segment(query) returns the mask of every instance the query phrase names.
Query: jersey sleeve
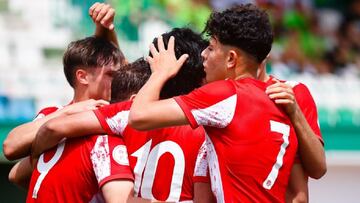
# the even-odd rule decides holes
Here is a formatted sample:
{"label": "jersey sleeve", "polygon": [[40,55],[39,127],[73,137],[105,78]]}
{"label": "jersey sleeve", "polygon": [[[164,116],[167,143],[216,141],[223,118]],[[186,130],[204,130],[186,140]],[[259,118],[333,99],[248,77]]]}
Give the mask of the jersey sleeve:
{"label": "jersey sleeve", "polygon": [[39,111],[39,112],[34,119],[35,120],[42,118],[58,110],[60,108],[58,107],[49,107],[45,108]]}
{"label": "jersey sleeve", "polygon": [[324,141],[323,141],[319,125],[318,118],[317,108],[314,100],[309,90],[304,84],[300,83],[293,87],[293,89],[297,102],[307,121],[314,132],[318,137],[322,144],[324,145]]}
{"label": "jersey sleeve", "polygon": [[98,182],[99,188],[109,181],[120,179],[124,179],[133,181],[134,177],[129,165],[129,161],[126,147],[122,139],[123,138],[113,136],[104,135],[100,136],[97,136],[96,139],[94,137],[94,146],[90,153],[90,156],[93,170],[96,176]]}
{"label": "jersey sleeve", "polygon": [[209,183],[210,181],[208,166],[206,149],[206,145],[205,141],[204,141],[199,150],[196,161],[194,171],[193,182],[202,182]]}
{"label": "jersey sleeve", "polygon": [[128,124],[128,122],[129,110],[131,106],[131,102],[119,102],[121,103],[116,103],[102,107],[96,110],[94,110],[94,112],[100,123],[105,132],[110,135],[122,135],[123,132]]}
{"label": "jersey sleeve", "polygon": [[220,128],[224,128],[230,123],[233,118],[235,112],[237,99],[235,88],[233,84],[228,81],[220,81],[211,83],[193,91],[187,95],[179,96],[174,98],[183,111],[189,122],[192,128],[196,128],[200,125],[209,126]]}

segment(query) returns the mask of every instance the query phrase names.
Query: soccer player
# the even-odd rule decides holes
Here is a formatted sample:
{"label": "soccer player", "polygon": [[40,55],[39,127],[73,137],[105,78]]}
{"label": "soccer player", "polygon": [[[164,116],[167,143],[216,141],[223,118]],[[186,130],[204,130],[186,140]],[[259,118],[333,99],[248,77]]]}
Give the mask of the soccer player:
{"label": "soccer player", "polygon": [[326,163],[323,145],[323,141],[318,123],[317,109],[314,101],[307,87],[301,83],[290,81],[282,81],[280,82],[272,76],[267,75],[265,67],[265,60],[259,69],[259,80],[264,81],[269,85],[266,92],[275,102],[284,106],[295,129],[299,144],[298,145],[298,153],[294,165],[292,169],[287,192],[287,202],[308,202],[308,176],[318,179],[326,173]]}
{"label": "soccer player", "polygon": [[[56,147],[46,152],[41,155],[32,175],[28,194],[27,198],[27,202],[88,202],[102,199],[104,197],[105,202],[150,202],[138,198],[136,199],[132,198],[134,176],[129,165],[129,161],[127,153],[127,148],[122,138],[113,136],[103,135],[94,135],[90,136],[64,140]],[[135,62],[122,67],[115,73],[112,88],[112,99],[128,100],[133,93],[137,91],[146,81],[150,74],[150,69],[139,62]],[[124,87],[126,83],[128,88],[122,88],[118,91],[119,86]],[[34,143],[43,141],[36,139]],[[61,123],[61,125],[66,127],[66,123]]]}
{"label": "soccer player", "polygon": [[166,50],[160,38],[157,50],[153,44],[150,49],[152,54],[148,59],[152,69],[152,75],[136,96],[129,113],[129,124],[136,129],[145,130],[169,126],[189,124],[195,128],[200,125],[204,126],[207,136],[206,141],[207,153],[212,189],[218,202],[285,202],[285,194],[290,173],[297,148],[296,136],[287,115],[265,94],[266,84],[256,80],[258,67],[270,51],[273,38],[271,27],[267,14],[256,7],[248,4],[234,7],[225,11],[213,13],[207,23],[205,30],[211,37],[209,46],[202,53],[206,75],[208,84],[186,95],[164,100],[159,100],[159,92],[168,79],[175,75],[188,55],[182,55],[178,60],[174,53],[174,38],[170,38],[169,44]]}
{"label": "soccer player", "polygon": [[[130,166],[135,176],[134,190],[136,196],[148,199],[167,201],[178,201],[213,202],[208,179],[202,168],[208,166],[203,164],[202,156],[204,152],[202,146],[205,138],[203,129],[192,130],[190,126],[183,126],[160,129],[147,132],[138,132],[127,125],[128,112],[132,101],[128,101],[107,106],[94,112],[91,111],[51,120],[41,127],[34,145],[33,152],[37,154],[65,137],[71,137],[96,133],[107,133],[111,135],[122,135],[129,154]],[[180,73],[166,84],[161,92],[161,97],[167,98],[188,92],[200,86],[205,75],[202,64],[201,51],[209,44],[197,34],[188,29],[176,29],[162,36],[167,39],[172,35],[177,36],[176,52],[178,56],[186,52],[192,53]],[[114,81],[112,87],[119,90],[112,89],[112,102],[124,99],[123,92],[129,89],[140,89],[145,82],[135,85],[127,84],[125,79],[118,84]],[[134,62],[134,66],[147,67],[150,76],[150,68],[148,63],[142,60]],[[128,78],[128,74],[124,74],[122,78]],[[138,81],[142,81],[142,77],[138,77]]]}
{"label": "soccer player", "polygon": [[[58,116],[67,115],[86,110],[90,110],[102,105],[107,104],[110,97],[110,89],[111,76],[114,70],[118,69],[120,65],[126,62],[121,51],[118,50],[116,35],[113,29],[113,22],[114,14],[113,9],[103,4],[94,4],[89,10],[90,14],[96,25],[95,35],[97,38],[92,37],[77,41],[69,45],[68,49],[64,55],[64,72],[67,79],[74,90],[72,102],[63,108],[55,107],[48,107],[40,111],[34,121],[19,126],[13,129],[8,135],[3,144],[4,155],[10,160],[22,158],[29,155],[31,146],[39,127],[47,121]],[[31,166],[27,157],[22,162],[18,162],[13,168],[9,174],[10,181],[27,189],[31,174]],[[97,19],[98,14],[104,10],[107,14],[102,16],[100,24]],[[20,170],[27,173],[18,173]]]}
{"label": "soccer player", "polygon": [[[107,104],[106,100],[110,100],[110,86],[113,72],[121,66],[119,65],[125,62],[122,53],[111,43],[104,39],[93,37],[89,37],[84,39],[76,41],[70,44],[64,55],[64,69],[65,75],[69,83],[74,88],[74,95],[72,103],[75,103],[58,111],[58,107],[49,107],[40,111],[35,121],[18,127],[9,133],[7,140],[12,143],[11,148],[13,155],[9,158],[19,158],[28,155],[31,144],[36,134],[36,130],[47,120],[60,115],[77,112],[88,109],[93,109],[100,105]],[[85,102],[75,104],[81,101],[85,101]],[[43,116],[49,115],[51,117],[45,117]],[[89,99],[93,99],[94,100],[86,101]],[[96,102],[94,99],[100,100]],[[39,119],[44,117],[42,120]]]}

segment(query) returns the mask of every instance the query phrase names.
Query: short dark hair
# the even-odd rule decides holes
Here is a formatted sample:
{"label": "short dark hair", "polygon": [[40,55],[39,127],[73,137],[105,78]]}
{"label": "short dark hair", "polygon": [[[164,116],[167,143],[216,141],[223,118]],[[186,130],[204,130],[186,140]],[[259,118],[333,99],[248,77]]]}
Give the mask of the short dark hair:
{"label": "short dark hair", "polygon": [[238,5],[224,11],[212,13],[206,24],[204,32],[211,36],[216,38],[220,42],[225,45],[235,46],[251,56],[260,64],[270,52],[273,40],[273,34],[271,25],[269,19],[268,14],[254,5],[250,4]]}
{"label": "short dark hair", "polygon": [[[187,28],[176,28],[171,31],[162,35],[165,43],[165,47],[167,47],[168,41],[171,35],[175,37],[175,52],[177,57],[179,57],[183,54],[188,53],[189,57],[175,77],[170,79],[164,86],[160,94],[161,99],[169,98],[188,93],[194,89],[201,86],[205,75],[201,54],[202,50],[208,46],[208,42],[202,39],[200,35]],[[133,94],[137,93],[150,77],[151,71],[149,63],[142,58],[140,58],[134,62],[123,66],[115,73],[111,87],[111,103],[127,100]],[[157,48],[157,39],[155,38],[153,42]]]}
{"label": "short dark hair", "polygon": [[[202,38],[200,34],[194,32],[188,28],[174,28],[173,30],[167,33],[162,34],[162,35],[166,49],[169,40],[171,36],[175,36],[175,54],[177,58],[184,54],[188,54],[189,56],[185,63],[183,65],[178,73],[175,77],[168,80],[161,91],[160,96],[161,99],[169,98],[180,95],[186,94],[197,88],[201,86],[205,75],[203,64],[203,60],[201,56],[201,52],[208,46],[208,42]],[[157,37],[152,41],[157,49]]]}
{"label": "short dark hair", "polygon": [[68,46],[64,54],[63,59],[63,63],[65,76],[70,85],[74,88],[75,78],[75,73],[77,69],[82,68],[92,68],[101,67],[105,65],[116,64],[120,63],[121,64],[125,63],[125,58],[123,54],[114,44],[110,42],[105,39],[91,36],[80,40],[71,42]]}
{"label": "short dark hair", "polygon": [[112,83],[111,88],[111,103],[124,101],[129,99],[132,94],[136,94],[146,82],[149,78],[151,74],[150,64],[142,58],[140,58],[135,61],[131,63],[125,65],[115,72]]}

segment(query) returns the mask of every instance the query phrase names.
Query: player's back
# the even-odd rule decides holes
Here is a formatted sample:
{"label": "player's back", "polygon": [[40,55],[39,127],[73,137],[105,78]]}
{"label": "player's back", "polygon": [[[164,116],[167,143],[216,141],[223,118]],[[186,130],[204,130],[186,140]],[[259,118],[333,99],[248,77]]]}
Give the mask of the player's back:
{"label": "player's back", "polygon": [[[69,142],[63,141],[55,147],[45,152],[40,156],[32,175],[30,182],[27,198],[27,202],[80,202],[85,199],[92,199],[91,194],[96,192],[96,186],[95,189],[88,187],[81,187],[83,186],[97,184],[96,179],[86,178],[91,176],[84,166],[89,165],[89,157],[84,157],[84,152],[83,147],[85,142],[83,138],[79,138]],[[38,114],[36,118],[41,118],[58,110],[61,107],[48,107],[41,110]],[[81,191],[87,191],[80,193],[75,193],[80,190]],[[84,184],[78,184],[80,183],[86,183]]]}
{"label": "player's back", "polygon": [[145,132],[140,132],[128,127],[124,132],[124,141],[128,148],[130,165],[134,172],[135,180],[135,193],[140,197],[165,201],[181,201],[193,199],[193,185],[199,178],[194,173],[195,166],[199,150],[204,141],[205,136],[202,128],[194,130],[189,126],[179,126],[154,130]]}
{"label": "player's back", "polygon": [[192,200],[194,191],[194,182],[208,182],[205,170],[200,170],[201,174],[194,174],[195,167],[199,151],[205,140],[204,130],[201,128],[194,130],[189,126],[181,126],[165,128],[148,131],[138,131],[128,126],[128,113],[131,106],[131,102],[122,102],[99,108],[95,113],[104,129],[109,133],[122,135],[128,151],[130,166],[134,172],[135,180],[134,190],[136,196],[148,199],[163,201],[177,201]]}
{"label": "player's back", "polygon": [[[212,142],[217,153],[211,153],[211,143],[208,147],[210,159],[217,155],[224,188],[229,188],[224,191],[226,202],[232,201],[236,202],[240,201],[245,202],[284,202],[286,187],[296,150],[297,146],[296,138],[289,119],[268,97],[264,92],[265,84],[251,79],[244,79],[235,81],[231,80],[227,81],[233,85],[236,92],[236,106],[233,118],[229,124],[223,129],[208,127],[205,128],[210,137]],[[215,162],[209,164],[212,171],[216,171]],[[221,130],[221,135],[216,134]]]}
{"label": "player's back", "polygon": [[103,135],[94,135],[92,136],[63,140],[58,146],[47,151],[41,155],[32,175],[27,198],[27,202],[89,202],[94,198],[98,198],[100,189],[104,184],[115,179],[127,179],[133,180],[133,175],[130,169],[127,157],[121,156],[127,153],[122,138]]}
{"label": "player's back", "polygon": [[297,146],[297,140],[289,119],[270,99],[265,93],[266,84],[251,78],[245,78],[236,80],[226,80],[210,83],[188,94],[175,98],[177,102],[184,112],[191,125],[195,127],[199,125],[203,125],[207,134],[206,143],[212,189],[218,202],[284,202],[287,183]]}
{"label": "player's back", "polygon": [[58,146],[49,150],[41,155],[32,175],[27,198],[27,202],[83,202],[90,201],[92,197],[97,191],[97,181],[90,165],[89,151],[87,156],[83,156],[86,154],[84,150],[84,138],[79,138],[66,141],[62,141]]}

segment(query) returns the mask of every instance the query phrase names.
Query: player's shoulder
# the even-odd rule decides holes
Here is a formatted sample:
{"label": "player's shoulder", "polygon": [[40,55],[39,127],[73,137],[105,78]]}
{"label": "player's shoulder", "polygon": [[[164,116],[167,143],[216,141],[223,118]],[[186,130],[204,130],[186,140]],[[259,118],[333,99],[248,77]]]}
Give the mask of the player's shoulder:
{"label": "player's shoulder", "polygon": [[300,82],[292,80],[287,80],[289,81],[285,81],[285,85],[286,84],[290,86],[294,89],[294,88],[299,89],[308,89],[306,85]]}
{"label": "player's shoulder", "polygon": [[63,108],[59,106],[49,106],[51,107],[46,107],[40,110],[38,114],[42,114],[47,115],[56,111],[59,109]]}
{"label": "player's shoulder", "polygon": [[58,110],[59,109],[64,108],[61,106],[49,106],[51,107],[46,107],[40,110],[36,116],[35,119],[43,118],[44,117]]}
{"label": "player's shoulder", "polygon": [[198,89],[201,89],[205,91],[210,94],[225,94],[230,93],[230,94],[234,92],[234,85],[232,80],[218,80],[220,81],[216,81],[208,83],[200,88]]}
{"label": "player's shoulder", "polygon": [[113,103],[109,105],[105,106],[105,108],[106,108],[118,111],[125,111],[130,110],[132,103],[132,101],[121,101],[123,102],[119,102]]}
{"label": "player's shoulder", "polygon": [[[206,103],[211,104],[217,103],[221,101],[225,100],[232,96],[236,94],[236,90],[234,86],[230,81],[226,80],[219,80],[221,81],[216,81],[206,84],[190,93],[190,94],[185,96],[185,99],[190,98],[197,100],[205,101]],[[179,97],[183,98],[182,96]]]}
{"label": "player's shoulder", "polygon": [[[296,93],[297,92],[309,92],[309,89],[305,84],[295,80],[285,80],[277,78],[276,78],[273,76],[271,76],[269,80],[269,81],[273,79],[274,78],[288,85],[294,89],[292,90]],[[267,83],[269,83],[268,81]]]}
{"label": "player's shoulder", "polygon": [[115,119],[119,117],[121,117],[121,119],[127,118],[127,115],[130,109],[132,102],[130,101],[124,101],[126,102],[121,102],[113,103],[109,105],[104,105],[106,106],[101,107],[94,111],[97,116],[100,112],[101,116],[104,116],[108,118],[110,117]]}
{"label": "player's shoulder", "polygon": [[125,101],[114,103],[115,104],[119,107],[124,108],[130,108],[133,102],[129,100],[130,101]]}
{"label": "player's shoulder", "polygon": [[309,88],[304,84],[300,82],[296,81],[286,81],[285,83],[292,87],[293,91],[294,91],[295,95],[302,96],[307,96],[305,95],[311,96],[311,94]]}

